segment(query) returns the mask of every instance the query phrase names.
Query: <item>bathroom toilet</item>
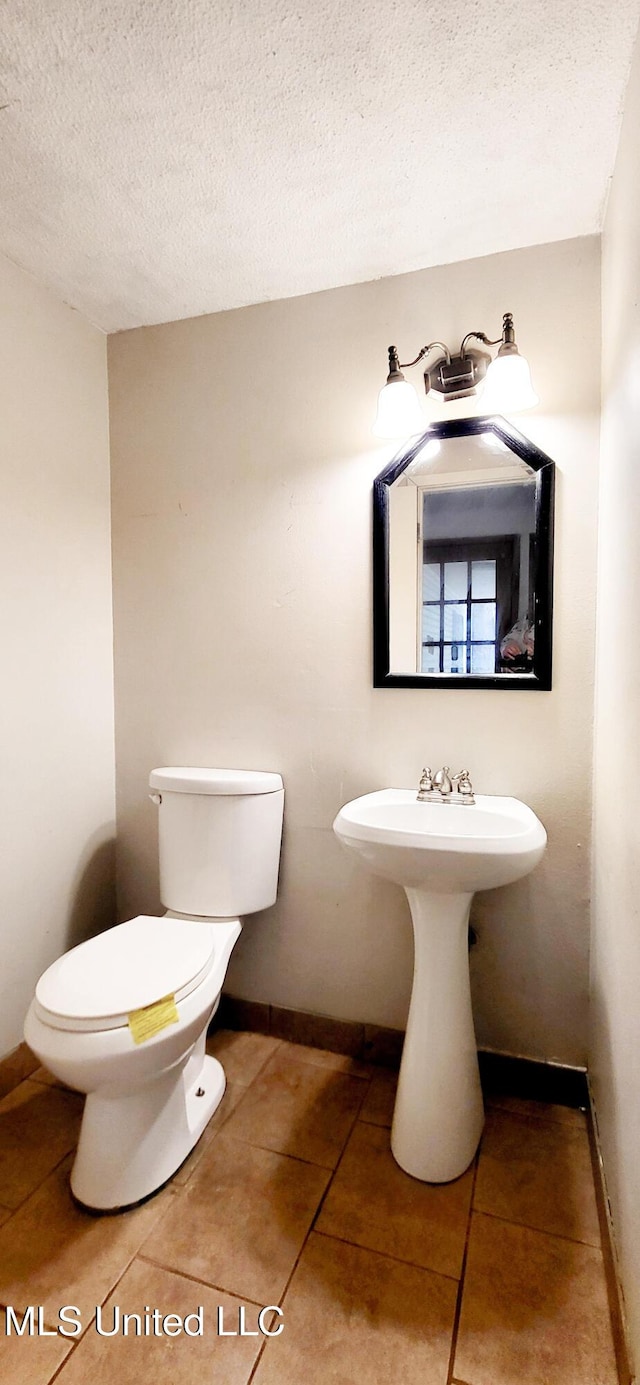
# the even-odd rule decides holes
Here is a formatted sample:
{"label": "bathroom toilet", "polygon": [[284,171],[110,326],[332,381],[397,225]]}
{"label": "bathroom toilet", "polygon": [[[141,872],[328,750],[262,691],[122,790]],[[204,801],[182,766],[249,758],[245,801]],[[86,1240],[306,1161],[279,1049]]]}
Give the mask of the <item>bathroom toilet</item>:
{"label": "bathroom toilet", "polygon": [[277,773],[181,767],[154,769],[148,782],[159,811],[160,896],[166,911],[162,917],[139,916],[78,945],[53,963],[40,979],[25,1021],[25,1041],[54,1077],[87,1095],[70,1188],[79,1202],[94,1210],[119,1211],[151,1195],[177,1170],[198,1140],[223,1096],[226,1081],[220,1062],[205,1052],[207,1027],[217,1007],[231,952],[241,930],[241,916],[272,906],[276,898],[284,799],[282,779]]}

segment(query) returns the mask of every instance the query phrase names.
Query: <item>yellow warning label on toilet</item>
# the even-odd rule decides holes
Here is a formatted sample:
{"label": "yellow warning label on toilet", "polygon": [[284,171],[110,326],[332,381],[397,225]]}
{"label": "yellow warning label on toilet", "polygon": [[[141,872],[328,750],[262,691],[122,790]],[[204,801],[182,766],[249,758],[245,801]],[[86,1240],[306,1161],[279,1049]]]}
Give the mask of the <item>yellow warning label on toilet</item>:
{"label": "yellow warning label on toilet", "polygon": [[128,1014],[128,1025],[135,1043],[140,1045],[153,1037],[171,1024],[178,1022],[179,1016],[174,994],[170,994],[162,999],[147,1006],[133,1011]]}

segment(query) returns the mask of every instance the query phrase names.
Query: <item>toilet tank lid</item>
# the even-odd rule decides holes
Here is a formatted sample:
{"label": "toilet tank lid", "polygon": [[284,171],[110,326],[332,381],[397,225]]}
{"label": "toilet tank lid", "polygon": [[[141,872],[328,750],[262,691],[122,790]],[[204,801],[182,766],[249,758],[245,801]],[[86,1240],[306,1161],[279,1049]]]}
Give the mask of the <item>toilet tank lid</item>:
{"label": "toilet tank lid", "polygon": [[194,794],[225,795],[250,795],[276,792],[283,789],[283,781],[278,773],[273,772],[236,769],[181,767],[156,768],[150,773],[149,784],[151,788],[166,792],[178,792]]}

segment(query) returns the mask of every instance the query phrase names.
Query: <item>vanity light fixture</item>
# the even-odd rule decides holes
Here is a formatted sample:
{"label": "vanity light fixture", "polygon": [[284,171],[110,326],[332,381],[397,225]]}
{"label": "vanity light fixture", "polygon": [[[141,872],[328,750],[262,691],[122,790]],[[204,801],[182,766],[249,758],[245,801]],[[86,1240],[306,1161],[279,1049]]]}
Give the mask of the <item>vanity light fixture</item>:
{"label": "vanity light fixture", "polygon": [[[427,422],[414,387],[404,377],[402,371],[415,365],[437,349],[439,354],[424,372],[425,393],[436,390],[444,402],[479,394],[484,388],[483,400],[488,412],[513,413],[533,406],[539,402],[532,385],[528,363],[520,354],[516,344],[512,313],[504,313],[502,337],[491,341],[484,332],[474,331],[465,334],[457,355],[452,355],[444,342],[434,341],[423,347],[415,360],[401,365],[395,345],[389,348],[389,372],[386,383],[380,393],[373,433],[380,438],[406,438],[425,430]],[[467,345],[473,339],[488,347],[499,346],[494,359],[488,351]]]}

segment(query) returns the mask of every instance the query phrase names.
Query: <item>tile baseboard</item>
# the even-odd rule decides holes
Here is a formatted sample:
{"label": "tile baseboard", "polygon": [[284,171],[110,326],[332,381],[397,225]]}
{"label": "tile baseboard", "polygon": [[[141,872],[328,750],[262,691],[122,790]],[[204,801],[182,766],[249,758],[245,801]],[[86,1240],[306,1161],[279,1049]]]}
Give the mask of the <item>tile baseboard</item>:
{"label": "tile baseboard", "polygon": [[0,1098],[6,1096],[26,1078],[32,1074],[40,1065],[40,1060],[33,1055],[24,1041],[19,1046],[0,1061]]}
{"label": "tile baseboard", "polygon": [[516,1097],[575,1108],[588,1109],[589,1098],[586,1068],[576,1067],[488,1050],[479,1050],[478,1056],[482,1086],[486,1096],[499,1095]]}
{"label": "tile baseboard", "polygon": [[[247,1001],[223,993],[213,1027],[257,1032],[300,1044],[326,1049],[365,1062],[394,1069],[399,1067],[405,1031],[365,1023],[346,1021],[260,1002]],[[588,1091],[586,1071],[582,1069],[482,1049],[478,1055],[484,1092],[532,1099],[579,1108],[588,1108]]]}
{"label": "tile baseboard", "polygon": [[404,1031],[357,1022],[338,1020],[325,1016],[259,1002],[248,1001],[223,993],[212,1027],[252,1031],[307,1046],[321,1048],[351,1057],[357,1060],[398,1069],[404,1038]]}

